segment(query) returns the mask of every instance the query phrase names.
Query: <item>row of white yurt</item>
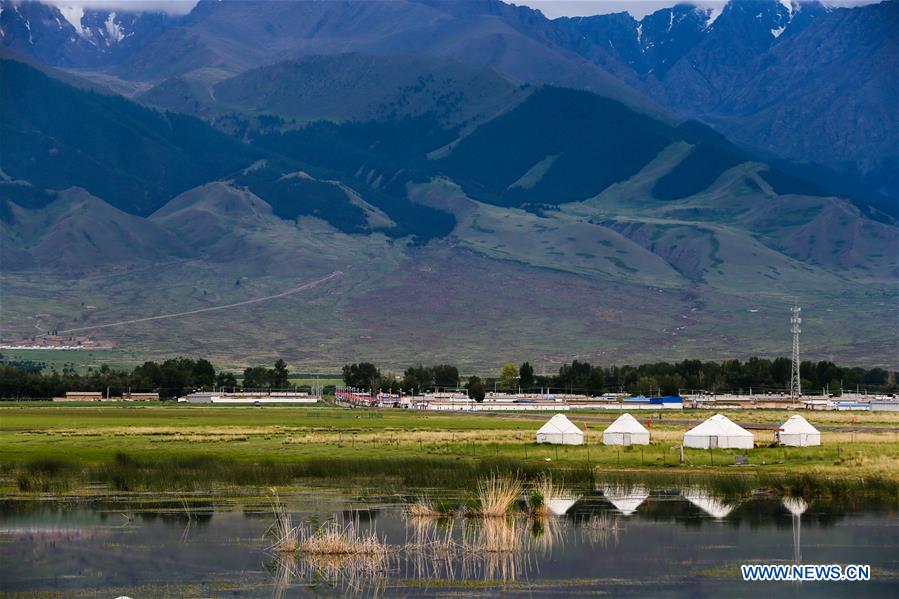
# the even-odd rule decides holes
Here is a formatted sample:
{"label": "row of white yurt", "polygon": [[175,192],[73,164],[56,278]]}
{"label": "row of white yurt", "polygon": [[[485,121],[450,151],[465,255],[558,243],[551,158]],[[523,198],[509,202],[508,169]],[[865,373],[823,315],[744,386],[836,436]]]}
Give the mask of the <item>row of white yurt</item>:
{"label": "row of white yurt", "polygon": [[[704,449],[715,448],[728,448],[751,449],[755,443],[753,434],[721,414],[717,414],[684,433],[683,447]],[[648,445],[650,441],[650,432],[629,414],[625,413],[613,422],[603,433],[603,443],[607,445]],[[584,443],[584,433],[563,414],[556,414],[537,431],[537,443],[567,444],[579,445]],[[779,429],[777,434],[779,443],[791,446],[812,446],[821,444],[820,432],[801,416],[794,414]]]}

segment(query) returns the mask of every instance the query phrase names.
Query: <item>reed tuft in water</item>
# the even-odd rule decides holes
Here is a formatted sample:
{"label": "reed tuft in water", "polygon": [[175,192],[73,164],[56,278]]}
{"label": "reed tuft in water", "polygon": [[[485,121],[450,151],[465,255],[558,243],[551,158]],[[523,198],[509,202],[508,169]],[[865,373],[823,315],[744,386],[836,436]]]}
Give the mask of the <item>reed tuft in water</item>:
{"label": "reed tuft in water", "polygon": [[273,539],[273,543],[268,549],[277,553],[293,553],[297,551],[300,545],[298,527],[293,525],[291,515],[286,509],[276,490],[270,488],[271,498],[270,500],[272,512],[274,516],[274,521],[267,531],[267,536]]}
{"label": "reed tuft in water", "polygon": [[503,517],[509,514],[521,495],[522,489],[522,483],[519,476],[504,476],[494,473],[478,481],[476,490],[477,496],[477,507],[468,514],[477,517]]}
{"label": "reed tuft in water", "polygon": [[360,527],[358,522],[352,520],[342,524],[332,519],[316,529],[309,524],[302,524],[297,527],[298,547],[298,552],[304,555],[331,556],[386,556],[389,550],[388,546],[383,540],[379,538],[374,530],[363,532]]}

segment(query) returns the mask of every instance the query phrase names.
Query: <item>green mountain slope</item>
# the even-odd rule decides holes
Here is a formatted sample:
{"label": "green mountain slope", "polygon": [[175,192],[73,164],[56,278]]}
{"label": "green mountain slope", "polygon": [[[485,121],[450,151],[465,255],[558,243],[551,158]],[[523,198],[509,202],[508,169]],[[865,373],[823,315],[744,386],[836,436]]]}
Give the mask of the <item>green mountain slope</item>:
{"label": "green mountain slope", "polygon": [[248,165],[253,161],[254,151],[196,119],[172,113],[162,114],[115,96],[98,94],[72,87],[20,62],[0,59],[0,129],[5,147],[16,149],[0,154],[0,168],[11,177],[30,181],[38,186],[57,189],[79,186],[130,213],[148,214],[180,192]]}
{"label": "green mountain slope", "polygon": [[356,54],[340,54],[328,56],[310,56],[258,68],[221,81],[211,81],[201,73],[167,79],[139,96],[139,101],[159,107],[208,117],[234,113],[249,115],[275,115],[296,126],[315,120],[343,121],[392,120],[433,114],[443,125],[452,127],[484,120],[518,102],[532,90],[527,86],[520,86],[493,70],[434,57],[412,56],[375,56]]}
{"label": "green mountain slope", "polygon": [[143,265],[187,257],[194,253],[188,241],[142,218],[124,213],[79,188],[72,188],[53,194],[52,202],[38,209],[26,210],[11,202],[7,204],[8,216],[0,224],[3,239],[2,262],[5,271],[44,269],[68,272],[80,272],[126,266]]}
{"label": "green mountain slope", "polygon": [[[221,362],[241,364],[281,354],[297,365],[330,367],[344,360],[371,359],[391,367],[419,360],[449,360],[473,368],[526,359],[607,361],[784,352],[787,307],[796,295],[810,314],[806,351],[883,364],[883,349],[895,336],[882,325],[895,301],[897,228],[869,220],[841,198],[810,194],[804,185],[694,123],[675,128],[588,93],[552,88],[531,90],[486,119],[475,118],[478,102],[467,98],[443,116],[433,113],[430,95],[403,94],[416,102],[408,111],[352,120],[287,123],[261,102],[252,118],[274,124],[230,136],[193,117],[155,112],[118,98],[75,89],[25,67],[4,71],[4,81],[27,81],[72,102],[56,116],[46,98],[4,106],[3,126],[31,142],[3,155],[0,189],[0,254],[4,269],[2,336],[26,336],[35,329],[73,328],[267,298],[264,302],[172,320],[101,329],[102,334],[142,356],[210,351]],[[309,293],[283,296],[282,292],[337,270],[343,274]],[[95,189],[59,193],[51,190],[88,174]],[[289,79],[285,93],[302,88],[300,79]],[[275,85],[265,97],[282,102]]]}

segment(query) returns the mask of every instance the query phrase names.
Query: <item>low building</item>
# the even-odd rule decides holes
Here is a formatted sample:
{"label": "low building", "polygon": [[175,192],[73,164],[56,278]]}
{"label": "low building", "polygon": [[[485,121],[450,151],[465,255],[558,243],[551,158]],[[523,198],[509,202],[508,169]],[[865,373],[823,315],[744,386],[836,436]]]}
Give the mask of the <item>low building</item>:
{"label": "low building", "polygon": [[103,401],[103,392],[85,391],[67,391],[64,397],[54,397],[52,401]]}
{"label": "low building", "polygon": [[122,395],[122,400],[127,401],[159,401],[160,399],[159,393],[155,392],[136,393],[128,392]]}
{"label": "low building", "polygon": [[893,399],[878,399],[873,400],[870,404],[870,410],[878,412],[899,412],[899,399],[891,398]]}
{"label": "low building", "polygon": [[272,393],[256,392],[228,393],[222,392],[195,392],[187,395],[183,400],[188,403],[205,404],[221,404],[244,405],[267,404],[316,404],[319,399],[304,392],[293,393],[289,392],[276,392]]}

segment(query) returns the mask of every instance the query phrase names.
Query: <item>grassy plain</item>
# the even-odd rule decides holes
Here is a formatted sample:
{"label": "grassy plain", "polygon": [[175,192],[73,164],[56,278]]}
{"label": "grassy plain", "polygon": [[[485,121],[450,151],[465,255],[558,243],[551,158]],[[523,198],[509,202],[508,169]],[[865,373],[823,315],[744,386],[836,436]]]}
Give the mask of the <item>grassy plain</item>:
{"label": "grassy plain", "polygon": [[[638,416],[652,421],[653,443],[645,448],[616,448],[601,445],[602,430],[617,414],[593,412],[575,413],[571,418],[588,426],[587,445],[560,447],[534,444],[534,434],[547,415],[521,414],[489,415],[424,413],[401,410],[356,410],[326,407],[236,407],[168,405],[104,405],[68,406],[18,403],[0,407],[0,476],[6,492],[82,492],[96,482],[119,491],[210,491],[218,487],[251,488],[326,479],[339,484],[408,487],[449,487],[496,470],[518,471],[528,478],[549,470],[573,482],[584,483],[600,478],[660,476],[679,479],[712,476],[741,480],[744,484],[783,486],[807,485],[813,479],[857,487],[899,489],[899,415],[882,413],[808,413],[809,420],[823,430],[821,448],[769,447],[773,433],[756,430],[757,447],[751,451],[720,450],[685,450],[685,464],[679,464],[679,445],[684,431],[711,414],[703,411]],[[775,425],[787,412],[768,410],[728,414],[738,422]],[[736,453],[749,453],[749,467],[733,467]]]}

